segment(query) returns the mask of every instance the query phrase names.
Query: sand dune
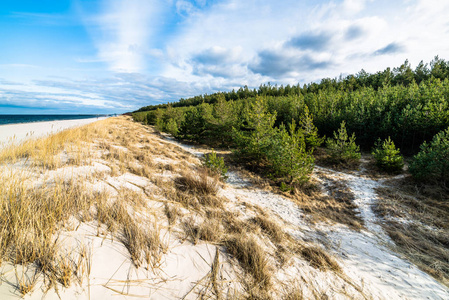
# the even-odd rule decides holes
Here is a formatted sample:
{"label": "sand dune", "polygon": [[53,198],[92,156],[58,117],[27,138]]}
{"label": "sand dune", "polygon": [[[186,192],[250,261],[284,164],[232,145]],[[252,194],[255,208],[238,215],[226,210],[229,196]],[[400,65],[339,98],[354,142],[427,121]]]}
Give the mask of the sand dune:
{"label": "sand dune", "polygon": [[[314,175],[319,180],[334,179],[348,184],[364,226],[360,231],[345,225],[312,220],[309,214],[290,198],[254,184],[254,180],[240,170],[231,170],[227,182],[220,181],[208,173],[202,173],[201,156],[206,150],[180,144],[148,128],[124,118],[109,119],[71,130],[46,144],[40,143],[12,154],[2,156],[6,163],[0,163],[0,204],[6,208],[12,196],[25,208],[23,215],[29,218],[40,214],[33,203],[45,198],[37,207],[44,207],[57,199],[70,214],[55,215],[54,232],[49,236],[36,235],[36,239],[46,239],[51,242],[44,245],[31,243],[29,248],[35,248],[38,255],[25,263],[13,263],[19,249],[10,241],[11,246],[1,247],[0,281],[0,299],[17,299],[24,295],[26,299],[133,299],[137,298],[168,299],[448,299],[449,289],[387,247],[391,242],[376,223],[376,216],[371,213],[370,203],[377,199],[373,188],[383,182],[318,168]],[[45,224],[38,222],[23,233],[20,226],[29,224],[21,220],[11,240],[26,240]],[[9,238],[8,228],[0,225],[0,238]],[[40,129],[41,134],[50,133],[56,126],[47,125]],[[209,192],[200,191],[197,186],[208,184]],[[18,218],[5,214],[5,218],[14,223]],[[39,254],[41,250],[55,251],[51,255]],[[320,195],[326,193],[325,184],[321,183]],[[42,145],[54,147],[55,151],[50,151]],[[14,176],[22,176],[24,180],[14,180]],[[19,186],[13,189],[9,186],[18,182]],[[47,246],[55,242],[56,249]],[[65,126],[74,125],[64,120]],[[28,193],[19,198],[21,191]],[[55,140],[62,144],[55,147]]]}

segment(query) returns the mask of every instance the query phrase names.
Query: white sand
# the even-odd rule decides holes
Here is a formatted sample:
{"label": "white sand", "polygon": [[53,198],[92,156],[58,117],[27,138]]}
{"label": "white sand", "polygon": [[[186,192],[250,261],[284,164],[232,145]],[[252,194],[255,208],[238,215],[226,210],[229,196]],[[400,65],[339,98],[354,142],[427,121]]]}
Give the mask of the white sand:
{"label": "white sand", "polygon": [[[293,236],[299,238],[324,242],[336,255],[344,273],[359,287],[368,298],[379,299],[449,299],[449,289],[405,259],[390,249],[387,245],[393,243],[378,223],[378,219],[370,208],[377,199],[375,188],[381,186],[383,182],[370,179],[360,174],[348,174],[316,166],[314,177],[320,180],[319,172],[335,180],[346,182],[348,186],[355,196],[354,202],[358,207],[359,212],[365,223],[366,229],[358,232],[337,224],[318,224],[314,226],[305,222],[305,216],[299,207],[290,200],[281,196],[255,188],[246,180],[237,173],[229,172],[228,185],[220,194],[235,203],[243,201],[257,205],[269,210],[276,215],[284,222],[284,229]],[[291,265],[284,273],[300,274],[304,278],[322,291],[338,291],[340,280],[329,273],[316,271],[300,263]],[[195,149],[172,141],[190,153],[199,156],[199,152]],[[346,298],[332,292],[331,299]],[[283,274],[276,274],[279,280],[283,278]],[[349,289],[347,297],[351,298]]]}
{"label": "white sand", "polygon": [[[324,223],[310,224],[302,210],[292,201],[282,196],[259,189],[237,172],[230,172],[227,183],[218,193],[228,199],[227,210],[232,211],[238,210],[244,219],[249,218],[251,212],[242,208],[241,202],[250,203],[265,210],[295,238],[318,245],[324,244],[335,256],[343,270],[343,276],[313,268],[307,261],[295,258],[283,268],[278,269],[273,276],[274,283],[281,282],[286,285],[293,279],[301,279],[305,298],[310,299],[322,294],[332,299],[449,299],[449,289],[441,284],[387,247],[391,241],[378,224],[377,216],[371,211],[371,206],[377,199],[374,189],[383,182],[360,176],[347,174],[323,168],[317,168],[314,176],[319,179],[324,175],[335,180],[344,181],[355,195],[355,202],[366,225],[366,229],[358,232],[341,225]],[[42,275],[32,294],[26,294],[25,299],[134,299],[142,298],[157,299],[196,299],[210,272],[217,246],[203,242],[196,245],[177,237],[175,226],[173,232],[167,231],[164,217],[158,216],[156,211],[149,210],[154,216],[155,224],[161,227],[160,237],[167,250],[161,253],[159,265],[153,269],[138,268],[133,265],[127,249],[120,240],[109,235],[104,236],[97,222],[74,224],[74,230],[60,233],[61,245],[86,245],[91,252],[92,271],[83,282],[75,282],[68,288],[51,289],[45,293],[42,289]],[[97,190],[105,189],[113,195],[115,190],[123,188],[142,193],[154,191],[158,188],[149,179],[128,173],[112,177],[109,167],[99,159],[88,166],[71,166],[56,170],[49,170],[44,174],[39,175],[38,182],[44,182],[53,178],[86,178],[96,172],[105,173],[104,177],[85,183]],[[0,141],[8,141],[8,137],[18,133],[16,127],[22,127],[22,140],[31,129],[39,128],[41,136],[59,130],[96,121],[96,119],[89,119],[0,126]],[[2,264],[0,268],[0,299],[19,299],[16,283],[16,270],[9,264]],[[219,277],[224,289],[234,287],[239,270],[221,248]],[[168,141],[199,157],[203,154],[197,148]],[[152,196],[147,207],[158,207],[160,212],[163,205]],[[363,294],[356,292],[357,287]]]}
{"label": "white sand", "polygon": [[105,119],[105,117],[100,118],[79,119],[71,120],[65,120],[42,122],[37,122],[16,124],[0,125],[0,149],[4,147],[10,143],[19,143],[29,138],[36,138],[61,131],[65,129],[88,124],[97,121],[101,119]]}

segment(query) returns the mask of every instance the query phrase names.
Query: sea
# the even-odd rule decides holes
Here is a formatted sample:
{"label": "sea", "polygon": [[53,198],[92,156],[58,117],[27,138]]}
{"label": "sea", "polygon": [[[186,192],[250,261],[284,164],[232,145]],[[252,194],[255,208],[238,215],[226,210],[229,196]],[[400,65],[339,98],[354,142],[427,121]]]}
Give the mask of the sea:
{"label": "sea", "polygon": [[38,122],[53,121],[64,120],[85,119],[103,117],[108,116],[106,115],[60,115],[62,114],[54,115],[4,115],[0,114],[0,125],[10,124],[27,123]]}

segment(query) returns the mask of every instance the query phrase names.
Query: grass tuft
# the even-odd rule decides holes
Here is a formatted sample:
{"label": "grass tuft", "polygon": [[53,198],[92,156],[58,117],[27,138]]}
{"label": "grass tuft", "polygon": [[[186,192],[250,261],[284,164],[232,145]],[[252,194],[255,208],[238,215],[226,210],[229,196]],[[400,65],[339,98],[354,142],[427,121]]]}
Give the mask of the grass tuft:
{"label": "grass tuft", "polygon": [[318,247],[302,247],[299,251],[303,258],[309,262],[312,266],[323,271],[331,270],[338,273],[342,272],[341,268],[335,260],[327,253],[322,249]]}
{"label": "grass tuft", "polygon": [[263,231],[265,233],[270,237],[270,239],[279,244],[283,242],[286,238],[285,234],[279,225],[272,220],[267,216],[262,215],[258,215],[250,220],[252,222],[259,226]]}
{"label": "grass tuft", "polygon": [[228,238],[224,243],[227,251],[239,261],[244,270],[251,274],[256,284],[257,285],[264,289],[268,289],[271,285],[272,272],[266,253],[253,236],[246,234],[241,234],[239,235],[234,235]]}
{"label": "grass tuft", "polygon": [[197,172],[193,173],[185,173],[180,177],[175,180],[177,186],[180,190],[189,192],[194,194],[207,195],[216,195],[218,191],[219,185],[219,181],[217,177],[211,174],[205,169],[201,169]]}

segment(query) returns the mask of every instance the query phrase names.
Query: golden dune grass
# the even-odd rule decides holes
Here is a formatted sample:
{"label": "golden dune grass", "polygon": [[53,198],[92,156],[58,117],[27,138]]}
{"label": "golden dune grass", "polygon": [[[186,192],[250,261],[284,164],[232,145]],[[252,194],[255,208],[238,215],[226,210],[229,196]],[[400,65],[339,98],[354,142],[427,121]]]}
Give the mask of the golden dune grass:
{"label": "golden dune grass", "polygon": [[[98,225],[98,235],[108,236],[124,245],[135,268],[157,269],[168,246],[161,238],[161,231],[170,230],[195,244],[202,241],[212,243],[237,262],[244,274],[237,285],[241,287],[228,294],[219,291],[220,283],[218,277],[217,256],[209,278],[211,282],[210,287],[215,298],[232,299],[270,298],[276,266],[273,262],[273,253],[283,251],[288,253],[285,257],[297,255],[309,261],[314,268],[341,272],[338,266],[323,250],[313,251],[287,235],[276,221],[256,207],[252,207],[256,216],[247,220],[240,214],[226,210],[229,201],[217,195],[221,185],[219,178],[198,165],[199,161],[178,147],[168,143],[151,134],[151,129],[122,117],[107,119],[81,127],[67,130],[44,138],[29,140],[17,145],[12,145],[0,151],[0,160],[3,170],[0,175],[0,260],[29,268],[29,272],[17,273],[18,292],[24,295],[33,291],[39,276],[44,276],[47,288],[61,286],[68,287],[89,277],[92,264],[89,252],[84,245],[70,250],[62,247],[58,238],[61,230],[71,230],[68,225],[74,218],[78,223],[93,222]],[[110,184],[110,191],[94,191],[91,186],[123,175],[134,174],[154,184],[152,191],[135,183],[131,186],[139,191]],[[86,176],[56,177],[36,183],[40,174],[81,166],[92,166],[91,183]],[[296,299],[302,295],[299,289],[289,289],[285,293],[285,299]],[[92,165],[95,161],[105,165],[110,169],[98,173]],[[148,207],[150,201],[162,202],[163,206],[158,210]]]}

